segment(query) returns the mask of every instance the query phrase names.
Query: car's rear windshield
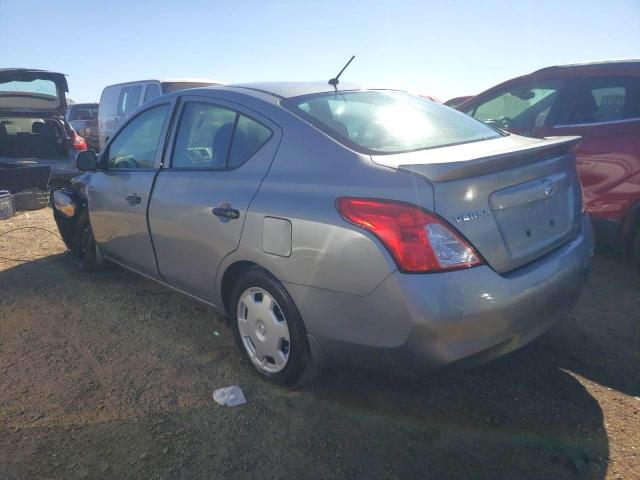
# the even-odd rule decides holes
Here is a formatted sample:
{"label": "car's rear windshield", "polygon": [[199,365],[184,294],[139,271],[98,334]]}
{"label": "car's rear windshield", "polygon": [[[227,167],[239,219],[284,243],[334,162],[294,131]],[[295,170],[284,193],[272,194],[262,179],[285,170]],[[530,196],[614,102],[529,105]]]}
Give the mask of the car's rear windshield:
{"label": "car's rear windshield", "polygon": [[97,118],[98,114],[98,105],[92,105],[94,104],[86,105],[78,104],[70,107],[69,118],[70,121],[81,120],[93,120]]}
{"label": "car's rear windshield", "polygon": [[37,79],[30,81],[23,81],[13,80],[0,82],[0,108],[19,109],[19,108],[32,109],[56,109],[61,103],[58,91],[55,83],[49,79]]}
{"label": "car's rear windshield", "polygon": [[364,91],[334,92],[294,97],[282,101],[282,105],[297,115],[311,123],[345,145],[358,151],[371,154],[383,154],[398,153],[453,145],[500,137],[501,135],[498,131],[462,113],[436,103],[404,92],[380,90],[362,90]]}

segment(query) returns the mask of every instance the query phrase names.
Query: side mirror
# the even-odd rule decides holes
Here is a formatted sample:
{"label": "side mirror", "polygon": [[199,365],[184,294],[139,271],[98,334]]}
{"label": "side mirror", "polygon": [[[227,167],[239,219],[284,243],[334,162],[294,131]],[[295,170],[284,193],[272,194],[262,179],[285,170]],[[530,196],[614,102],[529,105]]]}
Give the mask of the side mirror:
{"label": "side mirror", "polygon": [[77,165],[78,170],[83,171],[96,171],[98,164],[97,158],[98,159],[97,155],[94,150],[89,149],[79,153],[76,159]]}

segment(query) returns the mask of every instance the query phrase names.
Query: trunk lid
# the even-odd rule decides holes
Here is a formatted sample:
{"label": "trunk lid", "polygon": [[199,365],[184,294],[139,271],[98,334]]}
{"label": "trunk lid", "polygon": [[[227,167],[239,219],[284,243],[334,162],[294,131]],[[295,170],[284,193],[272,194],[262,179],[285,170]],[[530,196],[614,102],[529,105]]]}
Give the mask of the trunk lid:
{"label": "trunk lid", "polygon": [[560,137],[544,139],[527,138],[511,135],[506,137],[450,147],[393,155],[373,156],[373,162],[417,174],[430,182],[434,190],[433,209],[465,236],[495,271],[504,273],[529,263],[565,243],[577,234],[581,212],[581,190],[576,170],[574,151],[580,137]]}
{"label": "trunk lid", "polygon": [[0,115],[5,114],[15,115],[24,114],[31,116],[35,114],[46,115],[64,115],[66,111],[66,94],[68,90],[68,85],[64,74],[32,69],[14,69],[0,69]]}

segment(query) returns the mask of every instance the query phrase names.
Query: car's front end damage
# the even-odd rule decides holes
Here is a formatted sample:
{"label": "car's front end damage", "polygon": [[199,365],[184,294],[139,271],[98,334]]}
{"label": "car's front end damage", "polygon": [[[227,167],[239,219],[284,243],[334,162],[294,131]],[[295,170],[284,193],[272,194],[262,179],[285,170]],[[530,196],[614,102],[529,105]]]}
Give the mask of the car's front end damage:
{"label": "car's front end damage", "polygon": [[85,173],[72,179],[69,186],[52,191],[51,196],[51,202],[55,220],[62,238],[69,249],[73,249],[74,236],[76,223],[80,215],[87,207],[84,177],[89,174]]}

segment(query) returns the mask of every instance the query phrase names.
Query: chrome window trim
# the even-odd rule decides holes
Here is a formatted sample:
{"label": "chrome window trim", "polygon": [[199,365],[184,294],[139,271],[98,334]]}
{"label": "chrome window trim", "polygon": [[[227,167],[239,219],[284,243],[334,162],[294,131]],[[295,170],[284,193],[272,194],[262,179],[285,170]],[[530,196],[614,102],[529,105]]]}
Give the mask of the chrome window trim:
{"label": "chrome window trim", "polygon": [[569,124],[556,125],[552,128],[564,128],[577,127],[594,126],[612,124],[616,124],[629,122],[640,121],[640,117],[635,117],[631,118],[609,121],[593,122],[589,123]]}

